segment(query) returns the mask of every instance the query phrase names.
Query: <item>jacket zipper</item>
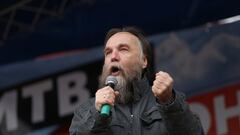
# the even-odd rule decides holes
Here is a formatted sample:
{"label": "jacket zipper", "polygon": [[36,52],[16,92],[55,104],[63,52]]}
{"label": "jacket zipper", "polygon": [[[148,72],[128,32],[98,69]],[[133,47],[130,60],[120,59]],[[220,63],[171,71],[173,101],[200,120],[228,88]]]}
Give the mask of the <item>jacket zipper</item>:
{"label": "jacket zipper", "polygon": [[132,109],[133,105],[131,104],[129,105],[130,117],[130,129],[129,134],[133,134],[133,121],[134,117],[133,112],[133,107]]}
{"label": "jacket zipper", "polygon": [[133,105],[131,104],[129,105],[130,111],[130,121],[131,125],[133,122],[134,114],[133,116],[132,109]]}

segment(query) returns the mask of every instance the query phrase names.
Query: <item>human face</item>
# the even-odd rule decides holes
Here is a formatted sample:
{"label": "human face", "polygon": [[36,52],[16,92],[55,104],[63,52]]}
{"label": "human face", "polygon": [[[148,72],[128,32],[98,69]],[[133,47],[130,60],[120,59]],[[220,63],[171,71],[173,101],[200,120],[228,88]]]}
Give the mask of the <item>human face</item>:
{"label": "human face", "polygon": [[131,74],[132,67],[136,66],[137,65],[141,67],[138,67],[142,69],[147,66],[147,62],[146,58],[143,54],[143,53],[139,39],[134,35],[128,32],[119,32],[110,37],[106,44],[104,51],[105,58],[104,65],[105,66],[107,66],[109,71],[110,71],[110,75],[117,76],[123,76],[123,72]]}
{"label": "human face", "polygon": [[142,74],[142,69],[146,67],[147,63],[147,61],[143,54],[141,47],[140,42],[137,37],[127,32],[122,32],[114,34],[112,37],[110,37],[106,44],[106,46],[104,52],[105,56],[105,60],[102,73],[99,79],[100,83],[100,87],[103,87],[105,85],[105,81],[107,77],[107,76],[111,75],[116,76],[116,78],[118,82],[116,86],[115,85],[115,90],[119,91],[119,95],[117,98],[117,102],[120,103],[127,103],[133,100],[133,96],[132,81],[140,78]]}

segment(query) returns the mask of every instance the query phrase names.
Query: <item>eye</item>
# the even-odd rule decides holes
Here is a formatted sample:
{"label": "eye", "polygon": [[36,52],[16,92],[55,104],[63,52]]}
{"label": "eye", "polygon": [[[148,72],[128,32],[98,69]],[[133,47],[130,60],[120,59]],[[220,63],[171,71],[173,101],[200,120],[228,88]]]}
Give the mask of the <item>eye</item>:
{"label": "eye", "polygon": [[110,53],[108,52],[109,51],[105,52],[105,56],[106,56]]}
{"label": "eye", "polygon": [[128,51],[130,49],[127,47],[122,47],[121,46],[120,51]]}

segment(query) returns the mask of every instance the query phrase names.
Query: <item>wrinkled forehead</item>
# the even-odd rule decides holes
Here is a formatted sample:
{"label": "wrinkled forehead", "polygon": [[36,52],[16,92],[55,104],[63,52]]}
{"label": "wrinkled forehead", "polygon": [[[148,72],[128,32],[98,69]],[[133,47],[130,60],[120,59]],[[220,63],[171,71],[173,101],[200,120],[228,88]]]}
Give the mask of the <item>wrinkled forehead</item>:
{"label": "wrinkled forehead", "polygon": [[105,48],[114,47],[120,45],[128,45],[132,47],[138,47],[138,48],[140,47],[141,49],[141,44],[139,38],[132,34],[128,32],[119,32],[115,34],[110,37],[106,43]]}

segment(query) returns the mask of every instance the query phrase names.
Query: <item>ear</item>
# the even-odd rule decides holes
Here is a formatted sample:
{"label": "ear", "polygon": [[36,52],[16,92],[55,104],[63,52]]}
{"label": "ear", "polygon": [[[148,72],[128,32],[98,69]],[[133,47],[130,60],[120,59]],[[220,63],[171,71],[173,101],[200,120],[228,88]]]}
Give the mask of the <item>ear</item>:
{"label": "ear", "polygon": [[148,62],[146,56],[144,54],[143,59],[143,63],[142,67],[143,69],[147,67]]}

